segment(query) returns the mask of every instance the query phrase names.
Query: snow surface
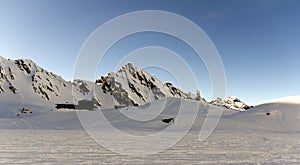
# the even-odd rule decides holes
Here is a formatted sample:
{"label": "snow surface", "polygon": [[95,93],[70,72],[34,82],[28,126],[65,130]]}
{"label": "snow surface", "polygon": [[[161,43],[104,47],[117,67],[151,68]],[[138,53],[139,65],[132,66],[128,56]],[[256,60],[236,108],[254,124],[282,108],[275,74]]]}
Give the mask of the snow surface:
{"label": "snow surface", "polygon": [[[245,112],[231,111],[225,111],[215,131],[210,135],[208,139],[202,142],[198,141],[199,132],[204,121],[209,107],[214,105],[205,104],[193,101],[199,105],[199,112],[191,129],[187,135],[180,141],[170,148],[157,154],[141,157],[119,155],[108,150],[102,146],[95,143],[83,129],[75,112],[42,111],[35,114],[11,118],[0,118],[0,164],[5,164],[9,163],[14,164],[29,164],[52,163],[56,164],[85,163],[100,163],[119,164],[123,163],[136,164],[204,164],[232,163],[236,164],[253,163],[281,164],[292,163],[296,164],[299,163],[300,133],[299,121],[300,117],[300,104],[294,104],[271,103],[257,106]],[[178,111],[181,100],[177,98],[168,98],[166,102],[160,100],[156,101],[154,106],[145,105],[141,108],[147,111],[134,111],[134,107],[124,108],[120,110],[113,109],[109,110],[103,110],[103,112],[112,125],[123,132],[137,136],[146,136],[162,130],[171,125],[160,122],[162,118],[171,117],[175,117]],[[122,113],[135,113],[147,115],[156,113],[158,104],[165,104],[166,106],[162,114],[152,120],[145,122],[136,122],[124,116]],[[190,122],[189,112],[196,106],[191,104],[184,107],[185,115],[182,120],[185,123]],[[108,140],[114,141],[117,137],[111,132],[104,129],[99,134]],[[179,132],[171,132],[169,139],[161,139],[167,141],[172,139]],[[131,149],[138,152],[143,146],[134,145]],[[81,113],[97,114],[97,111],[81,111]],[[1,104],[1,112],[4,106]],[[265,115],[269,111],[271,115]],[[158,144],[150,144],[154,147]],[[117,145],[121,141],[116,141]]]}

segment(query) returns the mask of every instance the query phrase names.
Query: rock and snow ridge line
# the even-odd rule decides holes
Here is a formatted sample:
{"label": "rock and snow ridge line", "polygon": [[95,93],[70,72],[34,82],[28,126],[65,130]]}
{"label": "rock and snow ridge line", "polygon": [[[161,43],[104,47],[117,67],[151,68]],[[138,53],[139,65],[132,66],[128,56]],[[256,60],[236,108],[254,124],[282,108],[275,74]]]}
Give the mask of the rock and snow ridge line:
{"label": "rock and snow ridge line", "polygon": [[[87,99],[91,100],[92,91],[91,91],[93,83],[83,81],[79,80],[74,80],[73,82],[65,81],[62,77],[47,71],[37,65],[31,60],[26,59],[22,59],[12,60],[6,59],[0,56],[0,94],[1,100],[20,102],[19,104],[34,105],[51,109],[58,103],[73,103],[75,98],[75,103],[81,100]],[[100,90],[99,93],[96,88],[94,91],[97,91],[97,98],[103,95]]]}
{"label": "rock and snow ridge line", "polygon": [[104,93],[108,93],[112,94],[117,101],[121,104],[126,105],[142,105],[146,103],[166,97],[171,97],[189,99],[202,100],[199,94],[196,98],[192,98],[190,95],[175,87],[169,82],[163,83],[157,78],[153,75],[151,75],[145,71],[136,67],[132,64],[128,63],[121,68],[118,72],[114,73],[110,73],[106,76],[102,76],[96,80],[96,84],[98,84],[102,89]]}
{"label": "rock and snow ridge line", "polygon": [[[73,80],[73,82],[65,81],[62,77],[47,71],[35,64],[32,60],[26,59],[9,60],[0,56],[0,96],[11,95],[22,95],[23,101],[29,104],[36,104],[40,102],[41,106],[46,105],[52,108],[58,103],[72,103],[76,104],[80,101],[85,100],[95,100],[95,106],[101,106],[102,109],[113,108],[119,106],[143,105],[158,99],[166,97],[172,97],[188,99],[192,99],[204,102],[206,101],[200,97],[200,91],[194,99],[191,95],[175,87],[170,83],[162,83],[159,79],[143,70],[136,67],[129,63],[122,67],[118,72],[109,74],[96,79],[95,83],[82,80]],[[242,110],[246,109],[244,104],[236,106],[235,105],[219,104],[220,105],[237,110]]]}
{"label": "rock and snow ridge line", "polygon": [[221,98],[217,98],[217,99],[211,101],[210,103],[214,105],[221,106],[223,106],[227,108],[228,109],[232,109],[238,111],[243,111],[247,110],[251,108],[251,106],[249,106],[243,102],[238,98],[234,96],[230,96],[226,98],[225,98],[222,100]]}

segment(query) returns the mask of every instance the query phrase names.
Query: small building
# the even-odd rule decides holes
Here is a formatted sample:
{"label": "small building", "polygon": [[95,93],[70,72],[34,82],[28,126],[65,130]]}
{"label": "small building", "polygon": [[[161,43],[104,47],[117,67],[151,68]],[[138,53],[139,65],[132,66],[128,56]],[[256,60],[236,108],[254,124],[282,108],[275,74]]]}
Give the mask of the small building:
{"label": "small building", "polygon": [[91,100],[86,100],[88,99],[80,100],[79,99],[78,104],[68,104],[70,103],[62,104],[54,104],[56,105],[56,109],[69,109],[86,110],[93,110],[100,106],[101,106],[99,102],[95,99],[94,98]]}

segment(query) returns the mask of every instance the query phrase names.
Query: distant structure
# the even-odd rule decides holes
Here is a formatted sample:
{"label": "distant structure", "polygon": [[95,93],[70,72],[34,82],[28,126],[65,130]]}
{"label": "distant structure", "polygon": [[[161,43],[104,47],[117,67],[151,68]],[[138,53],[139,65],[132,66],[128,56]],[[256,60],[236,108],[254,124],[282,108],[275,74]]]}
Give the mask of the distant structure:
{"label": "distant structure", "polygon": [[101,106],[97,100],[93,98],[92,100],[88,100],[84,99],[85,100],[79,100],[77,105],[73,104],[65,103],[67,104],[56,104],[56,109],[76,109],[80,110],[81,109],[90,110],[94,110],[99,106]]}
{"label": "distant structure", "polygon": [[196,95],[196,96],[195,100],[200,101],[201,100],[200,91],[201,90],[197,90]]}
{"label": "distant structure", "polygon": [[187,95],[187,99],[192,99],[192,95],[191,97],[192,93],[190,92],[188,92]]}
{"label": "distant structure", "polygon": [[56,109],[75,109],[75,105],[73,104],[56,104]]}

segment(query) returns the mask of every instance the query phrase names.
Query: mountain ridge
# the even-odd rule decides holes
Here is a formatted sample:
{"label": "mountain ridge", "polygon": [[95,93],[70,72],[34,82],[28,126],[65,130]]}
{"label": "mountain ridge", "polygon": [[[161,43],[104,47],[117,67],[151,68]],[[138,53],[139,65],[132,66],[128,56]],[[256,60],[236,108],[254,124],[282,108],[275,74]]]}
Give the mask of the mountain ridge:
{"label": "mountain ridge", "polygon": [[60,76],[44,69],[39,66],[30,59],[22,59],[10,60],[0,56],[0,95],[10,95],[11,99],[15,95],[21,95],[22,104],[29,104],[52,107],[53,110],[56,104],[78,104],[84,100],[91,100],[95,101],[95,108],[107,109],[116,108],[120,106],[136,106],[143,105],[152,101],[167,97],[171,97],[196,100],[205,103],[205,99],[200,96],[200,91],[197,92],[197,96],[193,97],[190,93],[186,93],[169,82],[164,83],[154,76],[139,68],[130,63],[126,64],[115,73],[111,72],[104,76],[101,76],[93,82],[76,79],[72,81],[66,81]]}

